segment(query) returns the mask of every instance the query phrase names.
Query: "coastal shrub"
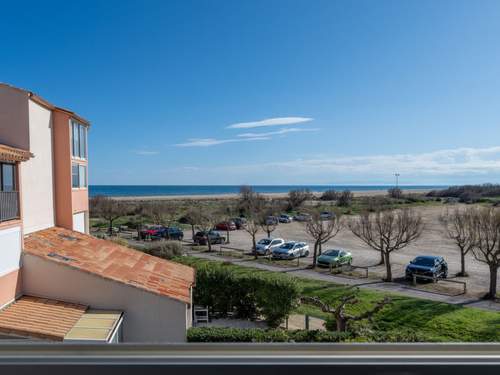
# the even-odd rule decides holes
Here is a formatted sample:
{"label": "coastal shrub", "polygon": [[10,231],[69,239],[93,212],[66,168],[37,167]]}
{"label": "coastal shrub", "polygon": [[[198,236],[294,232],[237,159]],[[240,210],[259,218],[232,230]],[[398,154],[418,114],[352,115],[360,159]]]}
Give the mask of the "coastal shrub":
{"label": "coastal shrub", "polygon": [[147,245],[145,252],[152,255],[165,259],[171,259],[175,257],[183,254],[183,248],[182,244],[178,241],[163,241],[159,242],[153,243]]}
{"label": "coastal shrub", "polygon": [[266,273],[237,274],[228,267],[218,263],[207,263],[196,265],[196,285],[193,296],[194,304],[208,306],[212,314],[223,316],[231,314],[244,319],[252,319],[262,315],[270,326],[277,326],[287,317],[294,307],[299,295],[299,287],[294,279],[280,274]]}
{"label": "coastal shrub", "polygon": [[353,193],[349,190],[343,190],[339,195],[337,201],[337,205],[341,207],[347,207],[351,205],[353,200]]}
{"label": "coastal shrub", "polygon": [[322,193],[320,200],[327,201],[333,201],[338,199],[338,197],[339,193],[332,189],[329,189]]}
{"label": "coastal shrub", "polygon": [[309,189],[296,189],[298,190],[293,190],[289,191],[288,196],[288,205],[287,209],[288,211],[292,211],[298,208],[303,205],[306,201],[312,199],[313,196]]}
{"label": "coastal shrub", "polygon": [[281,329],[238,328],[214,327],[195,327],[189,329],[187,333],[187,342],[228,342],[319,342],[339,342],[349,340],[353,335],[347,333],[330,332],[315,330],[302,330],[288,331]]}
{"label": "coastal shrub", "polygon": [[400,199],[403,195],[402,189],[395,187],[388,189],[388,193],[389,197],[396,199]]}
{"label": "coastal shrub", "polygon": [[428,193],[427,196],[432,197],[452,197],[457,198],[466,197],[466,193],[473,196],[486,197],[500,197],[500,184],[483,184],[481,185],[472,185],[452,186],[445,189],[439,190],[434,190]]}

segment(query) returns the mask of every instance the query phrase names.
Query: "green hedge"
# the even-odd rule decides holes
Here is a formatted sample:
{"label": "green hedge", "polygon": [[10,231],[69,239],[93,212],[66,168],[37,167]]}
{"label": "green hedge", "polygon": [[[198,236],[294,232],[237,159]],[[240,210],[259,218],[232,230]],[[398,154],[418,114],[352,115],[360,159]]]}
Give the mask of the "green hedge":
{"label": "green hedge", "polygon": [[248,329],[238,328],[210,327],[197,327],[188,329],[187,336],[188,342],[280,342],[339,342],[351,339],[353,337],[348,333],[342,333],[313,330],[302,330],[288,331],[280,329],[266,329],[252,328]]}
{"label": "green hedge", "polygon": [[223,317],[231,313],[242,319],[251,319],[262,315],[271,327],[278,327],[295,307],[300,291],[299,287],[295,279],[278,274],[258,272],[245,274],[237,274],[229,266],[219,263],[208,263],[201,264],[192,264],[196,269],[196,285],[193,296],[194,304],[208,306],[212,314],[218,314]]}

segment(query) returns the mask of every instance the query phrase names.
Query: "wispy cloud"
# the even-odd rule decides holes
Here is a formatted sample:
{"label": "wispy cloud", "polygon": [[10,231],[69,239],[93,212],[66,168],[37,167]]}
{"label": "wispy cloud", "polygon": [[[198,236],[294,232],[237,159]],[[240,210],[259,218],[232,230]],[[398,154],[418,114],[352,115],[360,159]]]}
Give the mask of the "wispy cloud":
{"label": "wispy cloud", "polygon": [[267,140],[272,139],[268,137],[258,136],[260,137],[239,138],[225,139],[203,138],[194,138],[188,139],[188,142],[177,144],[174,146],[181,147],[207,147],[224,144],[228,143],[252,141]]}
{"label": "wispy cloud", "polygon": [[257,121],[249,122],[237,123],[227,126],[227,128],[232,129],[245,129],[262,127],[291,125],[296,124],[308,122],[313,120],[313,118],[299,117],[282,117],[278,118],[271,118]]}
{"label": "wispy cloud", "polygon": [[392,183],[395,171],[401,174],[400,182],[407,183],[450,183],[454,181],[458,183],[471,182],[469,183],[495,182],[500,180],[500,146],[486,148],[461,148],[440,150],[424,153],[402,154],[386,154],[362,156],[327,156],[249,164],[213,166],[209,168],[210,176],[226,183],[233,183],[238,184],[244,182],[273,184],[294,183],[310,184],[319,183],[359,183],[363,184],[386,183]]}
{"label": "wispy cloud", "polygon": [[279,130],[270,132],[260,133],[245,133],[239,134],[236,136],[241,137],[269,137],[275,135],[283,135],[288,133],[301,132],[311,132],[318,131],[321,129],[317,128],[286,128]]}
{"label": "wispy cloud", "polygon": [[159,151],[155,151],[141,150],[138,150],[134,151],[135,154],[143,156],[148,156],[155,155],[159,154]]}

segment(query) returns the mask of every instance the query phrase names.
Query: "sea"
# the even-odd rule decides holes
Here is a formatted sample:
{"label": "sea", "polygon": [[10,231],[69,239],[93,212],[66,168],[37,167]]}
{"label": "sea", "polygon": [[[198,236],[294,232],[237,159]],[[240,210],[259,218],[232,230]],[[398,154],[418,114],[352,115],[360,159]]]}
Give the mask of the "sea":
{"label": "sea", "polygon": [[[188,195],[208,195],[235,194],[239,193],[241,185],[89,185],[89,195],[92,197],[98,195],[117,197],[138,196],[165,196]],[[323,192],[327,190],[333,189],[337,191],[349,190],[354,191],[364,191],[387,190],[395,185],[256,185],[252,187],[255,192],[262,193],[287,193],[292,190],[301,189],[308,189],[312,192]],[[427,190],[442,189],[448,187],[441,185],[403,185],[399,187],[405,190]]]}

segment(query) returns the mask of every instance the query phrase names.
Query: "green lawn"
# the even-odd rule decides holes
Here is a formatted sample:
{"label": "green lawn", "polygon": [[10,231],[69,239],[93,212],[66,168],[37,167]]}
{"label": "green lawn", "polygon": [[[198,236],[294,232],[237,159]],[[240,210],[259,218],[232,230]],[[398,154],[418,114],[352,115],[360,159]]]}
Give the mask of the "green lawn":
{"label": "green lawn", "polygon": [[[500,313],[420,299],[376,291],[361,289],[359,295],[359,303],[351,307],[352,312],[364,311],[380,300],[386,295],[390,295],[393,302],[373,318],[373,322],[380,330],[389,331],[408,330],[417,332],[427,341],[440,342],[485,342],[500,341]],[[301,278],[295,278],[301,287],[303,295],[320,297],[324,302],[333,303],[347,290],[344,286],[338,284]],[[308,305],[302,305],[296,311],[325,319],[327,315],[315,307]],[[252,268],[248,268],[231,264],[227,264],[234,272],[241,273],[270,272]],[[181,262],[194,265],[208,261],[190,257],[182,257]],[[285,273],[283,277],[293,277]]]}

